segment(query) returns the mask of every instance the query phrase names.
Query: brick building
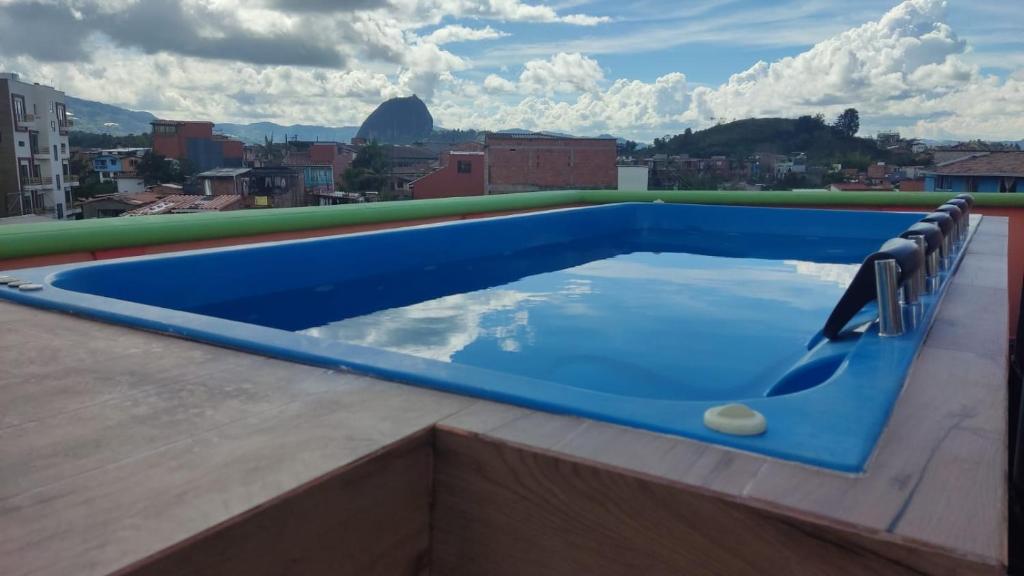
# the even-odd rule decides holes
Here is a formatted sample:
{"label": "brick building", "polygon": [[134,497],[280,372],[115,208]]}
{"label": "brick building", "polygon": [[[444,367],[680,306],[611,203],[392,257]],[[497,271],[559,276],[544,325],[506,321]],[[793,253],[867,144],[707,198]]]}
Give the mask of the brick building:
{"label": "brick building", "polygon": [[477,196],[485,194],[486,189],[485,182],[486,171],[485,166],[486,158],[484,152],[471,152],[454,151],[442,154],[441,161],[443,167],[414,181],[410,184],[413,199],[420,199],[465,196]]}
{"label": "brick building", "polygon": [[290,141],[288,145],[288,150],[284,163],[288,165],[303,166],[328,165],[332,167],[333,177],[330,184],[342,182],[345,170],[351,165],[356,153],[356,148],[347,144],[328,142]]}
{"label": "brick building", "polygon": [[616,140],[612,138],[579,138],[555,136],[541,133],[489,133],[485,136],[484,147],[487,171],[485,181],[488,194],[553,189],[585,188],[590,189],[614,189],[617,185],[617,159]]}
{"label": "brick building", "polygon": [[243,167],[244,145],[241,141],[226,136],[213,134],[214,123],[205,121],[186,121],[154,120],[152,124],[153,153],[180,161],[187,161],[193,169],[200,172],[222,167]]}

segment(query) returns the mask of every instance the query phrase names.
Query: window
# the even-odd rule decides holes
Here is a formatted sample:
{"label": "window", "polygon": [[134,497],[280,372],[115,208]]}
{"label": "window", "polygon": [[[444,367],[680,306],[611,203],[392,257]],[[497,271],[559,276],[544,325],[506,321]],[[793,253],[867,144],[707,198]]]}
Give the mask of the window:
{"label": "window", "polygon": [[64,143],[61,143],[60,148],[60,150],[62,154],[66,153],[66,146],[68,146]]}
{"label": "window", "polygon": [[173,125],[157,124],[154,127],[154,133],[158,135],[173,135],[177,133],[177,127]]}
{"label": "window", "polygon": [[457,161],[457,173],[471,173],[472,169],[472,165],[470,161],[465,161],[459,160],[461,161]]}
{"label": "window", "polygon": [[62,128],[67,126],[66,109],[65,105],[61,103],[55,103],[55,109],[58,123]]}
{"label": "window", "polygon": [[53,147],[53,160],[56,161],[59,159],[58,148],[56,144],[54,144]]}
{"label": "window", "polygon": [[18,95],[12,95],[12,100],[14,116],[16,121],[24,122],[25,120],[26,109],[24,96]]}
{"label": "window", "polygon": [[32,154],[39,154],[39,150],[38,133],[36,132],[30,132],[29,136],[30,148]]}
{"label": "window", "polygon": [[52,120],[50,121],[51,127],[51,131],[55,132],[56,130],[56,121]]}
{"label": "window", "polygon": [[22,148],[25,147],[25,143],[23,140],[19,140],[18,142],[18,146]]}

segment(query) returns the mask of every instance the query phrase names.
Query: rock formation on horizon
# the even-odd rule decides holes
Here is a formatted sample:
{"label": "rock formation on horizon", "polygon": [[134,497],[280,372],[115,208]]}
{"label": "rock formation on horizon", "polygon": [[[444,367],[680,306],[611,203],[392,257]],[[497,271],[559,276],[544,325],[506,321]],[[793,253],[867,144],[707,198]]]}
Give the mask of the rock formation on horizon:
{"label": "rock formation on horizon", "polygon": [[433,119],[425,104],[415,95],[408,97],[392,98],[382,103],[368,116],[359,129],[356,137],[385,144],[406,144],[426,139],[433,133]]}

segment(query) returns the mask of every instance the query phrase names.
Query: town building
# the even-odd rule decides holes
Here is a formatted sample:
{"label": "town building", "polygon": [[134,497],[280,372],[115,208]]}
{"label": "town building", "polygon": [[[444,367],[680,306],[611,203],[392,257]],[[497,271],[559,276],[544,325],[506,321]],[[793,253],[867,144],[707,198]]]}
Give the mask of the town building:
{"label": "town building", "polygon": [[138,172],[138,168],[143,156],[151,150],[147,148],[117,148],[97,151],[92,157],[91,163],[93,171],[98,175],[100,182],[115,181],[118,193],[138,193],[145,190],[144,180]]}
{"label": "town building", "polygon": [[619,165],[617,168],[617,189],[621,191],[648,191],[649,170],[646,165]]}
{"label": "town building", "polygon": [[423,145],[385,145],[384,151],[388,161],[388,172],[384,190],[387,197],[396,198],[407,198],[412,196],[411,184],[415,181],[438,169],[441,165],[440,154],[438,150]]}
{"label": "town building", "polygon": [[356,148],[350,145],[336,142],[322,142],[296,141],[288,141],[288,151],[284,161],[285,165],[302,166],[317,166],[328,165],[332,167],[333,174],[331,184],[342,181],[345,170],[351,165],[356,153]]}
{"label": "town building", "polygon": [[83,219],[104,218],[117,217],[127,212],[150,204],[170,195],[159,191],[147,191],[132,193],[119,193],[97,196],[85,199],[78,203]]}
{"label": "town building", "polygon": [[215,168],[195,175],[203,196],[220,195],[236,195],[247,196],[249,183],[248,174],[253,170],[249,168]]}
{"label": "town building", "polygon": [[484,195],[486,191],[486,158],[483,152],[452,151],[442,155],[442,167],[411,182],[410,187],[413,199],[420,199],[465,196],[475,196]]}
{"label": "town building", "polygon": [[1020,151],[973,152],[966,157],[938,164],[932,169],[925,172],[925,191],[962,192],[1024,192],[1024,152]]}
{"label": "town building", "polygon": [[[335,191],[335,180],[342,177],[338,170],[342,164],[339,160],[337,144],[333,142],[311,142],[304,150],[296,151],[290,151],[285,158],[284,165],[295,169],[302,173],[302,186],[307,196],[330,193]],[[343,167],[340,172],[345,172]],[[290,141],[288,146],[292,146]]]}
{"label": "town building", "polygon": [[484,138],[484,149],[487,161],[486,187],[489,194],[554,189],[586,188],[591,189],[614,189],[617,185],[617,159],[616,140],[612,138],[577,138],[530,132],[487,133]]}
{"label": "town building", "polygon": [[867,166],[866,175],[867,182],[871,184],[880,184],[886,181],[890,167],[884,162],[875,162]]}
{"label": "town building", "polygon": [[310,200],[305,191],[303,173],[291,167],[279,166],[253,168],[248,174],[248,196],[245,202],[246,206],[252,208],[279,208],[303,206]]}
{"label": "town building", "polygon": [[214,123],[206,121],[188,121],[156,120],[151,122],[152,128],[153,152],[164,157],[187,163],[189,168],[197,172],[201,172],[222,167],[243,167],[244,144],[240,141],[230,137],[213,133]]}
{"label": "town building", "polygon": [[781,180],[790,174],[807,174],[807,159],[805,154],[801,153],[787,158],[784,160],[779,160],[775,162],[774,175],[777,180]]}
{"label": "town building", "polygon": [[78,177],[70,174],[69,159],[68,130],[74,124],[66,108],[65,94],[61,91],[36,83],[23,82],[16,73],[0,73],[0,102],[10,103],[0,115],[0,217],[30,214],[45,214],[57,219],[72,218],[71,188],[78,185]]}

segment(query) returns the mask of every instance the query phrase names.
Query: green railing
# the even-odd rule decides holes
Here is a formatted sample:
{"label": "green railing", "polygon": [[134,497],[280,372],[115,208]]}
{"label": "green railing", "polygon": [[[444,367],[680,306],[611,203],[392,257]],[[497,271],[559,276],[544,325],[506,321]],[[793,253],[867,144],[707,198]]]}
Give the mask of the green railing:
{"label": "green railing", "polygon": [[[0,227],[0,260],[24,257],[174,243],[389,222],[409,221],[493,212],[550,208],[569,205],[661,200],[665,202],[762,206],[899,206],[930,208],[955,195],[950,193],[901,192],[831,192],[657,191],[635,192],[604,190],[568,190],[425,200],[263,210],[254,210],[85,220],[81,221],[6,225]],[[1024,194],[996,194],[975,193],[977,207],[1024,207]]]}

